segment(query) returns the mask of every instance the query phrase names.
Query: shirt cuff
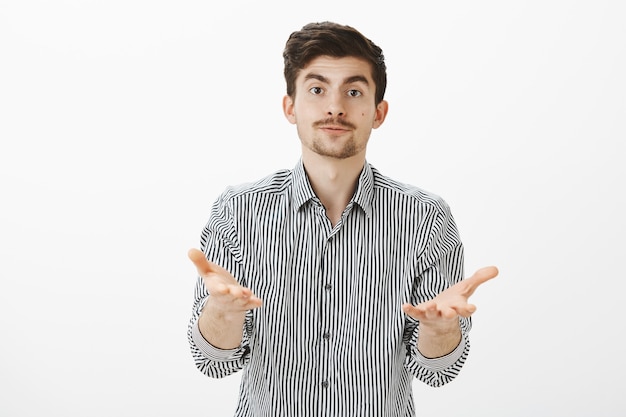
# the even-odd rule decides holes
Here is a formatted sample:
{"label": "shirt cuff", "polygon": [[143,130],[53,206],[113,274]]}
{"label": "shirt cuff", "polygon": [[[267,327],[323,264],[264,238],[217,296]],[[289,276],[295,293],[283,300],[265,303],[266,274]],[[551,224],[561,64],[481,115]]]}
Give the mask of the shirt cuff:
{"label": "shirt cuff", "polygon": [[192,328],[192,339],[198,349],[207,359],[218,362],[226,362],[238,359],[242,356],[241,352],[243,348],[239,347],[232,349],[221,349],[213,346],[203,337],[199,329],[198,321],[196,321]]}
{"label": "shirt cuff", "polygon": [[420,353],[418,349],[415,349],[416,353],[416,361],[423,366],[434,371],[442,371],[454,365],[463,355],[467,343],[465,334],[463,335],[460,342],[454,350],[448,354],[437,358],[427,358]]}

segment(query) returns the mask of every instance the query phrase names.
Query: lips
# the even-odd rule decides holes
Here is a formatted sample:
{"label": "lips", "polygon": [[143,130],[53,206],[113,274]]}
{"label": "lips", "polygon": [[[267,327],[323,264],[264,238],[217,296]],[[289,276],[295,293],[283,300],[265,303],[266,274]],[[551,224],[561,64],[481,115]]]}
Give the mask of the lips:
{"label": "lips", "polygon": [[328,118],[326,119],[317,121],[313,126],[320,129],[329,130],[341,131],[354,130],[355,126],[348,122],[344,120],[332,118]]}
{"label": "lips", "polygon": [[320,129],[329,130],[333,130],[342,131],[349,130],[348,128],[344,126],[330,125],[323,125],[319,127]]}

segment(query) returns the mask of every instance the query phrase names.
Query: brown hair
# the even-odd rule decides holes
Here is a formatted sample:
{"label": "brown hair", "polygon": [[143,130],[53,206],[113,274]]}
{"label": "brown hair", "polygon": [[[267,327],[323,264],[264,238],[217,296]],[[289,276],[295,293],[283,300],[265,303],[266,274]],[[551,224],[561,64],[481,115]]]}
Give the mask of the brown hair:
{"label": "brown hair", "polygon": [[387,82],[386,69],[382,49],[352,27],[331,22],[308,23],[301,30],[293,32],[288,38],[283,52],[284,64],[284,72],[287,88],[287,95],[294,97],[295,93],[295,82],[300,70],[314,59],[320,56],[343,57],[354,57],[363,59],[371,64],[372,72],[372,77],[376,85],[375,104],[379,104],[383,100]]}

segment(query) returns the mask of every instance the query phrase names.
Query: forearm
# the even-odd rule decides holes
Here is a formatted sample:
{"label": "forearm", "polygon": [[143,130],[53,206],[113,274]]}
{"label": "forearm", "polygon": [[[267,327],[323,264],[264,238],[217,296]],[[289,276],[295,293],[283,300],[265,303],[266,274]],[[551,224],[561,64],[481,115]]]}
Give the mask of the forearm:
{"label": "forearm", "polygon": [[426,358],[417,350],[417,335],[412,343],[407,346],[408,355],[405,368],[421,381],[433,387],[440,387],[452,381],[460,372],[469,354],[470,347],[469,340],[463,335],[458,346],[451,352],[445,356],[434,358]]}
{"label": "forearm", "polygon": [[220,378],[225,377],[243,369],[248,359],[249,346],[247,344],[247,339],[244,331],[243,339],[238,347],[234,349],[221,349],[214,346],[206,340],[200,331],[199,324],[200,311],[196,316],[192,318],[188,331],[188,338],[190,343],[191,351],[196,367],[204,374],[213,378]]}
{"label": "forearm", "polygon": [[245,311],[234,313],[226,313],[214,307],[211,302],[210,296],[202,311],[198,320],[198,328],[203,338],[213,346],[220,349],[234,349],[240,346],[243,336],[243,327],[246,315]]}
{"label": "forearm", "polygon": [[419,333],[417,347],[420,353],[427,358],[436,358],[444,356],[452,352],[460,344],[462,335],[458,319],[456,319],[442,326],[440,325],[436,326],[420,323],[419,328]]}
{"label": "forearm", "polygon": [[[221,378],[243,369],[249,357],[249,348],[245,331],[246,323],[246,318],[231,326],[227,326],[225,322],[211,320],[210,311],[205,308],[209,303],[210,296],[205,293],[200,281],[198,295],[194,308],[195,314],[192,315],[188,331],[188,338],[190,343],[191,351],[196,367],[207,376],[215,378]],[[228,342],[220,341],[225,332],[222,328],[238,329],[239,332],[231,331],[238,336],[230,336],[237,341],[231,340],[230,345],[235,347],[231,349],[227,348],[222,349],[221,346],[229,346]],[[201,331],[201,323],[205,329]]]}

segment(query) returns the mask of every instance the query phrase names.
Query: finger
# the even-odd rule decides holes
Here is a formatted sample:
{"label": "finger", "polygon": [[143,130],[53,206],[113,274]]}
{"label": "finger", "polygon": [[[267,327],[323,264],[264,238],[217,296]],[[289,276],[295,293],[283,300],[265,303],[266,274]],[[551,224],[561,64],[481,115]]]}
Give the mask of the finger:
{"label": "finger", "polygon": [[252,309],[260,307],[262,304],[262,300],[259,298],[255,296],[251,296],[247,301],[244,306],[247,309]]}
{"label": "finger", "polygon": [[421,320],[423,313],[414,306],[408,303],[406,303],[402,305],[402,309],[404,313],[417,320]]}
{"label": "finger", "polygon": [[212,285],[211,285],[205,281],[205,285],[212,296],[224,296],[228,295],[230,291],[228,286],[220,283],[212,283]]}
{"label": "finger", "polygon": [[471,277],[466,280],[470,293],[473,293],[476,288],[487,281],[492,279],[496,277],[499,272],[496,266],[489,266],[478,269]]}
{"label": "finger", "polygon": [[261,307],[262,303],[261,299],[253,295],[247,298],[237,298],[233,297],[228,286],[224,286],[226,289],[226,293],[218,295],[212,294],[209,299],[204,308],[208,308],[208,306],[212,306],[213,308],[223,312],[243,312]]}
{"label": "finger", "polygon": [[462,307],[452,307],[457,315],[464,317],[470,317],[476,310],[476,306],[472,304],[466,304]]}
{"label": "finger", "polygon": [[440,310],[440,314],[442,318],[448,319],[452,319],[458,316],[460,314],[454,308],[448,307],[444,307]]}
{"label": "finger", "polygon": [[423,306],[424,318],[429,319],[443,318],[450,319],[458,316],[457,310],[454,305],[448,305],[445,303],[436,303],[433,299],[431,301],[421,304],[416,307],[418,309]]}
{"label": "finger", "polygon": [[235,304],[239,306],[245,306],[246,308],[255,308],[261,305],[261,299],[254,295],[254,294],[250,289],[241,286],[237,284],[233,285],[226,285],[218,283],[211,286],[209,290],[210,296],[219,298],[219,303],[224,304]]}
{"label": "finger", "polygon": [[433,314],[437,314],[435,305],[429,302],[428,304],[424,303],[414,306],[408,303],[403,304],[402,307],[403,311],[408,315],[417,320],[423,320],[429,318],[433,318]]}
{"label": "finger", "polygon": [[[434,319],[440,316],[441,313],[436,303],[432,301],[431,301],[424,304],[424,315],[426,319]],[[419,304],[417,307],[420,308]]]}
{"label": "finger", "polygon": [[231,296],[235,299],[243,300],[247,300],[250,296],[251,295],[251,291],[250,290],[239,285],[231,285],[227,288],[229,288],[229,292]]}
{"label": "finger", "polygon": [[243,310],[247,310],[256,308],[260,307],[262,303],[261,299],[255,296],[252,291],[247,288],[233,285],[234,286],[228,286],[228,294],[229,303],[236,305]]}
{"label": "finger", "polygon": [[258,307],[262,305],[262,300],[253,293],[250,289],[245,287],[241,287],[243,290],[243,296],[242,298],[245,302],[246,306],[248,306],[248,308],[254,308]]}
{"label": "finger", "polygon": [[249,288],[238,285],[228,285],[228,291],[232,298],[237,300],[243,304],[251,302],[256,303],[257,301],[261,301]]}
{"label": "finger", "polygon": [[[441,307],[435,304],[421,304],[417,306],[413,306],[407,303],[408,304],[403,304],[402,308],[405,313],[415,319],[421,321],[427,320],[448,319],[453,319],[461,314],[453,307]],[[465,317],[470,314],[465,313]]]}

